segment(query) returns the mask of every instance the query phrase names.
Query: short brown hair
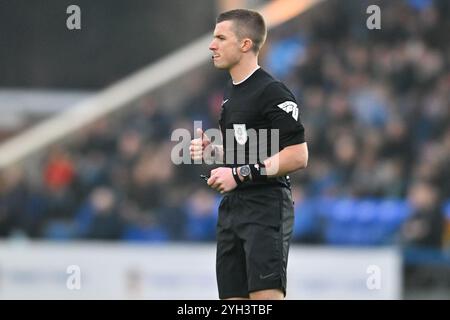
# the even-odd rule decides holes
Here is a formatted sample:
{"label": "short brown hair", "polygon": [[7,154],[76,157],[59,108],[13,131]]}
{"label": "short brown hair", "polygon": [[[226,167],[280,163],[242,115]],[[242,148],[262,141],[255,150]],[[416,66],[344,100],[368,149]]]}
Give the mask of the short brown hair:
{"label": "short brown hair", "polygon": [[244,9],[237,9],[225,12],[224,12],[219,15],[216,21],[218,23],[225,21],[233,21],[235,28],[235,33],[238,39],[248,38],[252,40],[253,44],[252,51],[258,53],[265,41],[267,33],[265,22],[262,16],[257,12],[252,10]]}

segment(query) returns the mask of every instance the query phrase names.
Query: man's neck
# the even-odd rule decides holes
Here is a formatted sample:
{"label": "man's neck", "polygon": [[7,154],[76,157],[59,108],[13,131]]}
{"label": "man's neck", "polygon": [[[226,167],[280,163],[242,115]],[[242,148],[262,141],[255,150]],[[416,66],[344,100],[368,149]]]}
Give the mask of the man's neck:
{"label": "man's neck", "polygon": [[239,64],[235,66],[229,71],[232,79],[233,84],[238,84],[244,81],[259,68],[258,64],[257,59],[251,59],[253,60],[247,62],[243,61]]}

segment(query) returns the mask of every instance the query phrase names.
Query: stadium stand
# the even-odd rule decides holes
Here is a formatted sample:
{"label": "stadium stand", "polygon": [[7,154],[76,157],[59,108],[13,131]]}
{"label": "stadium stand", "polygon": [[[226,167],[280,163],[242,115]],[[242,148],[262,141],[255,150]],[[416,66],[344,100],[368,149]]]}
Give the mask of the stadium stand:
{"label": "stadium stand", "polygon": [[[359,15],[352,15],[348,8],[332,1],[274,29],[264,54],[263,66],[294,87],[300,100],[311,156],[308,169],[292,177],[296,199],[296,220],[294,241],[302,243],[342,245],[369,245],[404,244],[420,237],[408,222],[428,204],[450,225],[450,99],[450,50],[448,38],[449,21],[444,18],[450,14],[450,7],[446,1],[419,1],[405,0],[386,3],[382,32],[367,30]],[[45,156],[31,164],[31,170],[19,164],[2,171],[0,190],[0,237],[22,236],[50,240],[93,239],[136,241],[213,241],[218,196],[207,189],[198,176],[209,169],[205,166],[175,166],[168,161],[174,143],[168,139],[175,128],[192,129],[193,121],[202,120],[204,128],[216,127],[225,76],[206,68],[191,76],[187,96],[174,106],[153,92],[145,95],[125,108],[98,120],[79,131],[67,141],[53,145],[45,150]],[[449,227],[440,230],[439,239],[431,242],[432,247],[450,246]],[[415,184],[420,182],[426,186],[412,195]],[[433,223],[425,217],[416,221],[420,224]]]}

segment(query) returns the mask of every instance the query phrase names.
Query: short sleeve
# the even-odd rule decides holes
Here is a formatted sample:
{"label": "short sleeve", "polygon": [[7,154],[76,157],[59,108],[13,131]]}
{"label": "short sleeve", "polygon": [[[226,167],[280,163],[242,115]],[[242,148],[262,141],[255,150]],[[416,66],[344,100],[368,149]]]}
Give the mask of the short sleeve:
{"label": "short sleeve", "polygon": [[280,147],[284,148],[291,145],[300,144],[305,142],[304,128],[301,121],[300,108],[294,96],[286,86],[280,82],[273,82],[266,87],[260,97],[260,104],[263,107],[262,112],[264,117],[271,123],[272,129],[278,129],[280,138]]}

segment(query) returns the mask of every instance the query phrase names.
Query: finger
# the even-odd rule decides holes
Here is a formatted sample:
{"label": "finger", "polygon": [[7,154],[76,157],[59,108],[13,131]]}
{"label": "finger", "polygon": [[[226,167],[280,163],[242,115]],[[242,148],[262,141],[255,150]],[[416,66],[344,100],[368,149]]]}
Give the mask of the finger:
{"label": "finger", "polygon": [[208,179],[207,184],[210,186],[212,186],[215,182],[217,178],[217,176],[212,176]]}
{"label": "finger", "polygon": [[191,141],[191,145],[194,146],[202,146],[202,140],[200,139],[194,139],[192,140]]}
{"label": "finger", "polygon": [[220,180],[216,179],[217,180],[213,183],[212,187],[217,190],[219,190],[222,186],[222,182],[221,184]]}
{"label": "finger", "polygon": [[212,184],[211,187],[214,189],[218,190],[222,187],[222,183],[220,179],[217,176],[216,178]]}
{"label": "finger", "polygon": [[190,151],[190,155],[193,156],[197,157],[202,156],[203,156],[203,152],[199,151],[197,151],[193,150],[195,151]]}

